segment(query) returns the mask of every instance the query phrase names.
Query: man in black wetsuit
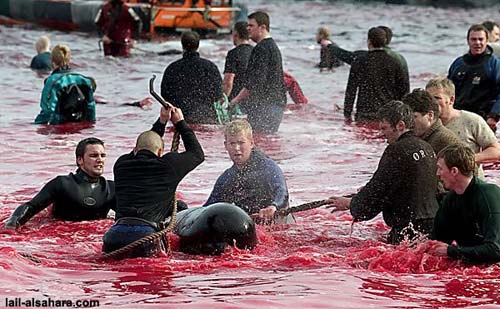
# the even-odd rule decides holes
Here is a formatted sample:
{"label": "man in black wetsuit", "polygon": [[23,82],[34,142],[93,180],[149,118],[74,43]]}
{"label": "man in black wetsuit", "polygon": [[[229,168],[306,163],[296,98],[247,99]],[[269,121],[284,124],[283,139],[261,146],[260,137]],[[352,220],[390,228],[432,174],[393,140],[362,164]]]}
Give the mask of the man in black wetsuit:
{"label": "man in black wetsuit", "polygon": [[161,94],[164,99],[182,110],[185,115],[185,119],[188,123],[211,124],[217,123],[216,110],[215,112],[214,102],[220,100],[223,96],[221,75],[216,65],[209,60],[200,57],[198,50],[200,38],[196,32],[188,31],[181,34],[181,41],[183,49],[183,54],[182,58],[172,63],[165,69],[161,85]]}
{"label": "man in black wetsuit", "polygon": [[247,66],[245,87],[230,102],[231,107],[238,103],[243,108],[254,131],[260,133],[274,133],[278,131],[286,104],[286,90],[284,82],[284,77],[281,53],[277,45],[270,35],[270,23],[268,14],[264,12],[259,11],[253,13],[248,16],[248,29],[250,34],[250,38],[258,44],[253,49]]}
{"label": "man in black wetsuit", "polygon": [[413,112],[409,106],[399,101],[391,101],[379,110],[380,127],[389,144],[385,150],[379,162],[377,169],[370,180],[353,198],[339,197],[331,197],[329,201],[336,210],[345,210],[349,209],[355,222],[370,220],[382,212],[384,220],[392,229],[388,236],[388,242],[393,244],[401,242],[406,236],[410,239],[417,236],[417,232],[428,234],[432,229],[434,216],[438,208],[438,204],[435,196],[437,179],[436,172],[436,156],[431,146],[426,142],[414,136],[411,131],[414,121]]}
{"label": "man in black wetsuit", "polygon": [[[172,213],[172,204],[178,184],[186,175],[204,161],[204,153],[193,131],[188,125],[184,119],[181,109],[172,107],[166,109],[162,107],[159,118],[150,131],[145,131],[139,135],[134,150],[127,154],[121,156],[115,163],[114,170],[117,203],[116,212],[116,222],[105,234],[103,238],[103,251],[108,253],[162,229],[165,221]],[[170,119],[175,127],[179,131],[186,151],[180,153],[170,152],[163,155],[164,145],[162,138],[164,134],[166,123]],[[159,251],[158,242],[150,241],[127,253],[126,257],[149,256],[153,255]]]}
{"label": "man in black wetsuit", "polygon": [[52,212],[53,217],[63,220],[76,221],[93,220],[106,218],[110,209],[114,209],[116,203],[114,195],[114,183],[102,177],[106,155],[103,141],[96,138],[87,138],[79,142],[76,149],[76,162],[78,167],[77,171],[66,176],[58,176],[45,185],[39,193],[30,201],[18,207],[6,221],[5,228],[16,228],[26,223],[28,220],[51,204],[53,205]]}
{"label": "man in black wetsuit", "polygon": [[435,218],[432,238],[438,241],[428,250],[432,254],[479,263],[500,261],[500,187],[494,184],[488,184],[473,175],[475,168],[475,154],[467,145],[455,144],[444,148],[438,155],[437,172],[445,187],[450,190],[443,199]]}

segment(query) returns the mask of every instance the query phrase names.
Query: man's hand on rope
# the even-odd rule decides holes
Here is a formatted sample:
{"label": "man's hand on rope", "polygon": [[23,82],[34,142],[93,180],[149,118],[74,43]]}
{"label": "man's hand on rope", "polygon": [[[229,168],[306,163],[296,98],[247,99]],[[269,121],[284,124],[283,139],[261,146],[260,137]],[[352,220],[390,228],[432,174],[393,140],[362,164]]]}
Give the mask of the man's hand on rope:
{"label": "man's hand on rope", "polygon": [[274,220],[274,215],[277,209],[276,206],[272,205],[262,209],[257,213],[250,215],[255,221],[259,223],[261,222],[264,224],[268,223],[272,223]]}
{"label": "man's hand on rope", "polygon": [[351,199],[352,198],[342,197],[333,196],[327,199],[326,209],[327,208],[332,208],[332,212],[348,210],[350,205]]}

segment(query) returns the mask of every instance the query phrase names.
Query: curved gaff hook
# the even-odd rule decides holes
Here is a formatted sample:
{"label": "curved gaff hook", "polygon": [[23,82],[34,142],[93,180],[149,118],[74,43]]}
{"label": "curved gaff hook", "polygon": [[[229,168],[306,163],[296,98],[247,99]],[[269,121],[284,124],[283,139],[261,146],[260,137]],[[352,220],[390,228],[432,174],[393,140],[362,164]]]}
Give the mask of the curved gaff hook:
{"label": "curved gaff hook", "polygon": [[156,75],[153,74],[153,75],[149,82],[149,88],[150,94],[165,108],[172,107],[174,106],[170,103],[164,100],[159,94],[155,92],[154,87],[154,82],[156,78]]}

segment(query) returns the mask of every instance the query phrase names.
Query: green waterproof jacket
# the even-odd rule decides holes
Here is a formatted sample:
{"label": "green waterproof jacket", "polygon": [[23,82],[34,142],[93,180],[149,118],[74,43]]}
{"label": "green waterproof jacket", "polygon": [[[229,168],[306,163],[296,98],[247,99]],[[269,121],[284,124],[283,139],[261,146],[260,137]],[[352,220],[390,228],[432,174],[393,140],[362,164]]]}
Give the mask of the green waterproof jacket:
{"label": "green waterproof jacket", "polygon": [[93,92],[95,87],[92,79],[77,73],[74,73],[61,70],[56,70],[47,78],[42,92],[40,104],[41,110],[35,119],[35,123],[40,124],[49,124],[53,125],[60,124],[67,122],[92,121],[96,121],[95,108],[95,101],[93,96]]}

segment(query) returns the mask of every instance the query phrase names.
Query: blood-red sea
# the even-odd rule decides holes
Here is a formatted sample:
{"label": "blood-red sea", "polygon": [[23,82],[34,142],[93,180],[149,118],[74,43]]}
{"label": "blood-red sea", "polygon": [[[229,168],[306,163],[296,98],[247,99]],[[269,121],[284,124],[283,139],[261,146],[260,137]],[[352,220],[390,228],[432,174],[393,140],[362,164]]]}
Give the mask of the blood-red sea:
{"label": "blood-red sea", "polygon": [[[332,213],[321,208],[296,214],[297,224],[258,227],[259,245],[252,251],[230,248],[220,256],[198,256],[181,253],[178,249],[178,237],[169,235],[173,250],[173,255],[112,261],[100,261],[102,235],[113,223],[111,219],[89,222],[66,222],[53,220],[47,208],[16,231],[0,229],[0,306],[5,307],[13,300],[98,300],[101,307],[128,308],[147,306],[153,308],[201,307],[228,308],[336,308],[493,307],[500,303],[500,265],[471,265],[426,253],[430,241],[394,246],[383,242],[388,230],[380,216],[373,220],[352,225],[349,212]],[[120,155],[131,151],[137,135],[151,126],[158,116],[159,105],[148,97],[148,81],[152,74],[157,74],[157,91],[165,67],[180,56],[158,56],[143,50],[157,51],[180,47],[178,39],[140,42],[132,57],[123,59],[105,57],[99,52],[96,34],[56,31],[28,25],[0,26],[0,71],[0,220],[5,220],[17,206],[27,201],[52,178],[75,170],[74,148],[80,139],[93,136],[105,140],[107,155],[105,177],[113,179],[112,166]],[[497,10],[480,9],[470,10],[372,4],[348,4],[331,1],[259,1],[248,2],[249,11],[263,9],[271,14],[271,33],[282,50],[284,67],[298,80],[310,103],[296,107],[291,100],[278,134],[256,137],[256,145],[278,163],[285,173],[293,206],[331,196],[353,193],[369,180],[387,143],[376,129],[360,125],[344,123],[342,112],[335,109],[334,105],[342,106],[350,66],[341,67],[330,73],[320,73],[315,65],[319,60],[319,48],[314,39],[316,28],[324,24],[333,30],[333,41],[350,50],[366,48],[366,32],[371,26],[388,25],[395,33],[392,48],[405,56],[408,62],[412,88],[423,87],[430,77],[446,73],[452,60],[467,51],[466,32],[470,24],[498,17]],[[94,77],[97,82],[96,98],[104,104],[97,105],[97,123],[54,126],[34,125],[33,120],[39,111],[39,99],[45,76],[28,69],[36,39],[47,33],[54,44],[68,44],[72,51],[72,67],[78,72]],[[232,164],[224,150],[221,127],[196,127],[196,132],[206,153],[206,161],[183,180],[178,189],[191,207],[198,207],[207,199],[217,177]],[[200,55],[214,61],[222,72],[226,53],[232,46],[231,37],[227,35],[201,41]],[[485,167],[487,181],[499,184],[499,166],[491,165]],[[142,99],[145,103],[142,108],[121,105]]]}

